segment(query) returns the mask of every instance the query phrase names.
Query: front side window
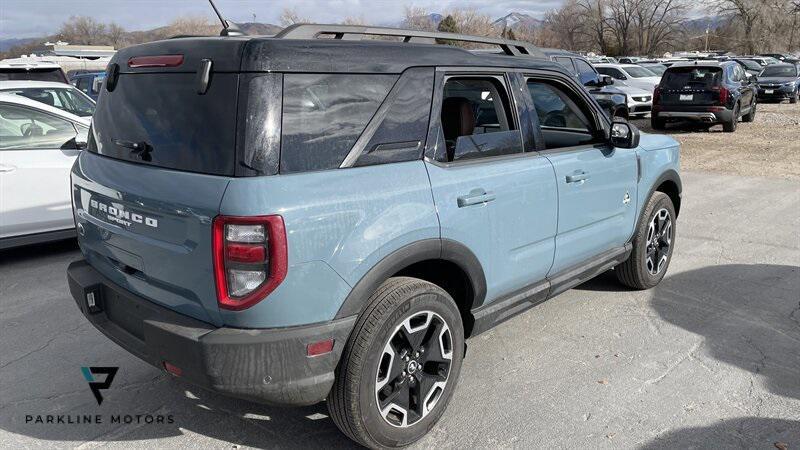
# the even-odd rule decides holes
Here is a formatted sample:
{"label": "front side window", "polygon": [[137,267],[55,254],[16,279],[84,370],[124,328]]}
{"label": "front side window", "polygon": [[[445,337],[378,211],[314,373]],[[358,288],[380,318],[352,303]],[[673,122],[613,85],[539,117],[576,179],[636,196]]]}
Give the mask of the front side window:
{"label": "front side window", "polygon": [[500,77],[451,77],[445,82],[441,116],[441,125],[446,144],[446,160],[451,162],[462,160],[521,153],[522,149],[521,135],[515,123],[505,85]]}
{"label": "front side window", "polygon": [[394,75],[323,74],[286,74],[284,78],[282,131],[280,172],[285,173],[338,168],[388,93],[398,77]]}
{"label": "front side window", "polygon": [[536,112],[547,149],[569,147],[588,144],[594,141],[594,128],[590,119],[590,109],[585,105],[581,107],[583,100],[565,87],[557,83],[529,79],[527,84]]}
{"label": "front side window", "polygon": [[74,139],[77,133],[75,128],[70,121],[62,119],[25,107],[0,103],[0,150],[35,149],[49,149],[74,148]]}
{"label": "front side window", "polygon": [[609,67],[598,67],[597,69],[599,73],[610,76],[615,79],[620,80],[626,80],[627,78],[620,70],[615,68]]}

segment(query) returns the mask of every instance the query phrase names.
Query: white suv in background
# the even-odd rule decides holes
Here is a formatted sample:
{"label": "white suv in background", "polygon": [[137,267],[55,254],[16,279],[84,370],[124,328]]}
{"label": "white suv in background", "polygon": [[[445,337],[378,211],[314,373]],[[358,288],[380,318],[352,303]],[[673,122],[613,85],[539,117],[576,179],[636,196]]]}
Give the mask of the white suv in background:
{"label": "white suv in background", "polygon": [[594,66],[600,74],[608,75],[624,84],[648,91],[652,96],[655,86],[659,84],[661,77],[646,68],[632,64],[595,64]]}
{"label": "white suv in background", "polygon": [[[74,224],[71,211],[70,188],[70,170],[81,149],[86,146],[91,118],[79,116],[50,105],[48,101],[34,100],[18,93],[0,92],[0,249],[40,242],[74,237]],[[39,92],[32,92],[33,97],[45,97]],[[0,83],[1,91],[4,83]]]}

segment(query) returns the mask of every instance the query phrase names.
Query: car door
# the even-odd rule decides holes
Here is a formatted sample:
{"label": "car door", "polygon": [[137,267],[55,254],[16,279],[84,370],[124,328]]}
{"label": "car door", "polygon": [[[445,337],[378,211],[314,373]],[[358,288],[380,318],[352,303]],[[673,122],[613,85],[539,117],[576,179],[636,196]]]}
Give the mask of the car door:
{"label": "car door", "polygon": [[483,268],[487,286],[486,301],[526,288],[544,279],[551,266],[554,254],[557,211],[557,196],[554,176],[550,161],[533,151],[526,152],[525,144],[532,150],[530,133],[520,129],[519,112],[508,89],[510,78],[501,73],[480,74],[439,71],[437,75],[432,120],[426,154],[426,163],[443,239],[463,244],[473,252]]}
{"label": "car door", "polygon": [[746,73],[742,67],[738,65],[734,65],[733,68],[736,78],[741,86],[742,98],[742,108],[748,108],[752,105],[755,98],[756,92],[753,82],[747,77]]}
{"label": "car door", "polygon": [[78,131],[71,121],[29,107],[0,102],[0,238],[25,235],[73,228],[70,194],[70,169],[79,152],[74,141]]}
{"label": "car door", "polygon": [[632,235],[636,213],[637,183],[638,166],[635,149],[620,149],[609,145],[604,128],[609,126],[601,111],[595,107],[577,86],[555,78],[534,75],[526,77],[526,83],[538,120],[545,147],[539,151],[553,164],[558,192],[558,222],[554,263],[550,275],[561,273],[598,255],[624,246]]}

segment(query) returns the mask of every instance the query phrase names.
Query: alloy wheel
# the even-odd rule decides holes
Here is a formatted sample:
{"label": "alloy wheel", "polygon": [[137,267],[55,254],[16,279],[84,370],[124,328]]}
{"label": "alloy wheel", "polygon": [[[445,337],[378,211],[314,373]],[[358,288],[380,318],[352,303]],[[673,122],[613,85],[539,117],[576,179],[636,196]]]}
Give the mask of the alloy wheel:
{"label": "alloy wheel", "polygon": [[663,208],[655,213],[650,223],[647,236],[646,255],[646,264],[648,272],[652,275],[658,275],[664,268],[668,259],[673,237],[672,219],[668,210]]}
{"label": "alloy wheel", "polygon": [[408,427],[423,419],[431,412],[443,394],[449,378],[453,353],[453,341],[449,326],[440,315],[431,311],[421,311],[411,315],[395,328],[384,347],[377,367],[375,391],[376,404],[381,415],[386,422],[395,427]]}

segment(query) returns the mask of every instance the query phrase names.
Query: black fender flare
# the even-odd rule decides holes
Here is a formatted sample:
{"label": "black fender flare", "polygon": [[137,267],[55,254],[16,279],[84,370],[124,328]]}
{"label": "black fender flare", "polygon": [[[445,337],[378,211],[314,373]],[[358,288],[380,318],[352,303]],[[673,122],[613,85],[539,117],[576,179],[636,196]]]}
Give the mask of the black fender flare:
{"label": "black fender flare", "polygon": [[[679,174],[673,169],[669,169],[661,174],[651,186],[647,196],[640,208],[639,217],[641,220],[641,216],[644,211],[647,202],[661,185],[666,181],[671,181],[677,186],[679,199],[682,194],[682,182]],[[679,215],[680,207],[680,201],[679,203],[674,205],[676,212],[676,216]]]}
{"label": "black fender flare", "polygon": [[417,241],[402,247],[396,250],[382,259],[369,270],[356,284],[345,299],[335,317],[337,319],[359,314],[363,311],[370,296],[383,282],[404,268],[416,263],[428,260],[443,260],[451,262],[460,267],[467,275],[471,283],[474,296],[472,308],[479,306],[483,303],[486,293],[486,278],[482,267],[476,256],[464,245],[454,240],[433,238]]}

